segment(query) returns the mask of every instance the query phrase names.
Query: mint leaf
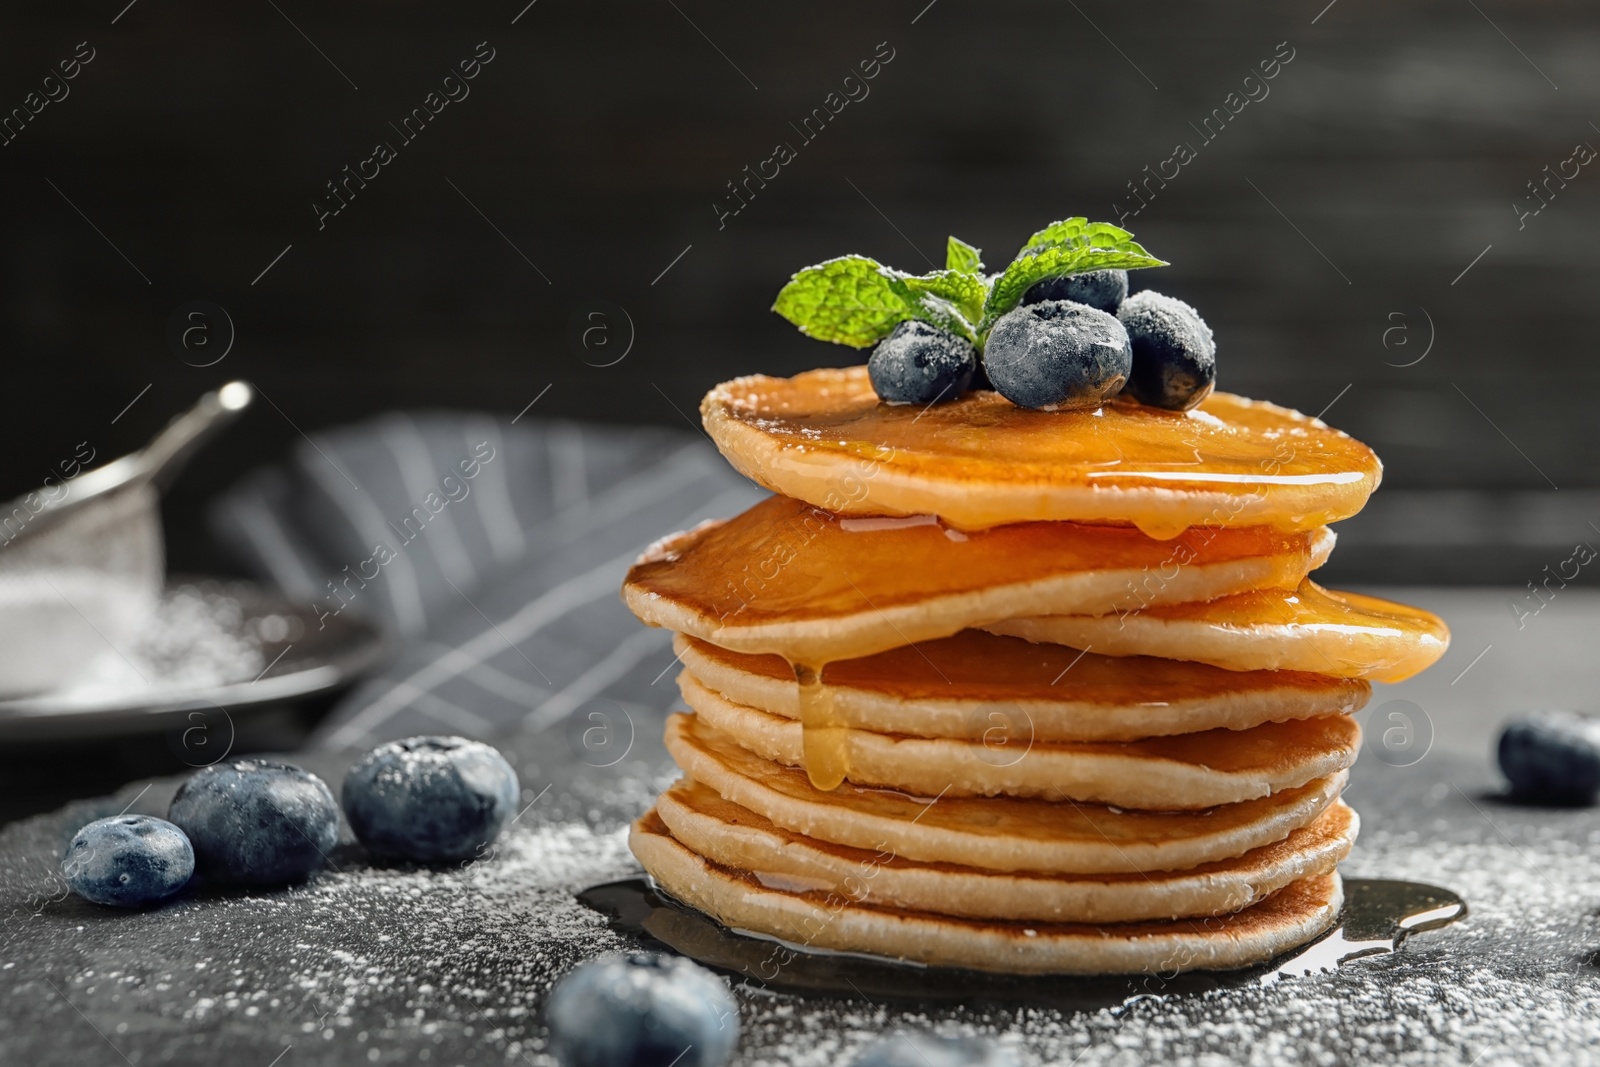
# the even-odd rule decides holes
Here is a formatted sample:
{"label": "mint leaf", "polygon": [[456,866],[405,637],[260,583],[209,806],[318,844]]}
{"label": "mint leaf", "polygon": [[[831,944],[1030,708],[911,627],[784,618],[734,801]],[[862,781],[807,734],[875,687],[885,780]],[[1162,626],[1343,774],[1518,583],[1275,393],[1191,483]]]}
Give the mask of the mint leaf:
{"label": "mint leaf", "polygon": [[982,271],[981,250],[953,236],[948,236],[947,247],[947,270],[975,274]]}
{"label": "mint leaf", "polygon": [[918,296],[897,283],[898,279],[874,260],[860,256],[844,256],[810,267],[795,274],[779,293],[772,309],[798,327],[806,336],[863,349],[870,346],[888,334],[899,322],[921,316]]}
{"label": "mint leaf", "polygon": [[956,334],[976,343],[976,327],[973,321],[968,319],[952,301],[929,292],[916,290],[905,283],[913,279],[903,276],[895,279],[896,288],[902,292],[912,308],[912,314],[908,317],[927,322],[939,328]]}
{"label": "mint leaf", "polygon": [[[980,274],[952,270],[932,272],[921,276],[898,276],[896,280],[913,297],[928,296],[936,298],[958,314],[961,321],[958,327],[947,327],[974,341],[976,328],[982,317],[988,290],[987,282]],[[940,326],[944,323],[928,315],[917,315]]]}
{"label": "mint leaf", "polygon": [[1130,269],[1167,265],[1142,251],[1121,251],[1087,247],[1053,246],[1030,251],[1011,263],[994,282],[984,306],[980,330],[985,333],[994,320],[1017,306],[1028,288],[1038,282],[1049,278],[1104,269]]}
{"label": "mint leaf", "polygon": [[1075,217],[1053,223],[1032,235],[1019,252],[1019,256],[1030,249],[1062,245],[1074,247],[1092,247],[1121,250],[1130,248],[1143,252],[1142,248],[1132,241],[1132,233],[1108,223],[1090,223],[1085,217]]}
{"label": "mint leaf", "polygon": [[806,336],[859,348],[870,347],[887,335],[899,322],[917,318],[975,341],[988,287],[980,275],[947,270],[916,277],[885,267],[864,256],[845,256],[797,272],[779,293],[772,309],[797,326]]}
{"label": "mint leaf", "polygon": [[1032,236],[1012,263],[993,281],[980,322],[980,333],[985,335],[996,319],[1018,305],[1029,286],[1048,278],[1105,269],[1132,269],[1167,265],[1132,240],[1132,233],[1107,223],[1091,223],[1080,216],[1051,224]]}

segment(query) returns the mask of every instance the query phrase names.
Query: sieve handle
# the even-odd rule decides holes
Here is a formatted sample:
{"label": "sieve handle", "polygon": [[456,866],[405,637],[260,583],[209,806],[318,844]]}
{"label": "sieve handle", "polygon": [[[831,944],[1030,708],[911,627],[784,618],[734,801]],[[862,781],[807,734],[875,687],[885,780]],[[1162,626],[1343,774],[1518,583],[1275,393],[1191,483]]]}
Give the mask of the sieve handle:
{"label": "sieve handle", "polygon": [[176,476],[184,463],[202,443],[249,405],[254,396],[253,387],[242,381],[234,381],[206,394],[189,410],[177,416],[143,448],[78,476],[73,483],[73,491],[68,498],[46,508],[45,514],[74,508],[104,493],[150,484],[161,490]]}
{"label": "sieve handle", "polygon": [[162,490],[173,480],[187,461],[208,438],[229,423],[251,403],[255,394],[253,388],[244,381],[233,381],[203,396],[192,408],[176,417],[142,449],[131,457],[137,463],[129,481],[150,482]]}

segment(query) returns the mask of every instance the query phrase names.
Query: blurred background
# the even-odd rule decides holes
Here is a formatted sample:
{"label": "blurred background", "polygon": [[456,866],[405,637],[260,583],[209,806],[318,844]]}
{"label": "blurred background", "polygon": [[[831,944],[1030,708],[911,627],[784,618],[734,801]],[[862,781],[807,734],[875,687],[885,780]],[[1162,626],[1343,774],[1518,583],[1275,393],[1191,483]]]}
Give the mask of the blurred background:
{"label": "blurred background", "polygon": [[[808,341],[767,310],[778,287],[800,266],[852,250],[919,272],[954,232],[1002,264],[1035,227],[1070,214],[1119,219],[1171,266],[1146,281],[1197,304],[1219,336],[1223,387],[1317,412],[1371,443],[1386,461],[1385,492],[1352,524],[1329,573],[1348,579],[1520,584],[1600,517],[1591,449],[1600,179],[1572,158],[1577,145],[1600,142],[1600,13],[1579,3],[1293,4],[931,3],[753,5],[697,0],[304,6],[288,0],[235,5],[109,1],[87,5],[6,5],[0,106],[9,111],[81,49],[94,58],[0,149],[6,240],[0,250],[0,323],[10,382],[0,494],[23,493],[84,440],[106,458],[139,443],[210,384],[246,376],[271,400],[191,467],[165,505],[173,568],[217,573],[233,566],[205,534],[201,505],[253,464],[277,458],[305,433],[395,407],[478,408],[562,418],[684,426],[710,384],[739,372],[783,373],[860,358],[851,350]],[[169,320],[191,300],[224,308],[236,334],[226,358],[169,343]],[[424,127],[396,128],[476,52],[494,56]],[[589,354],[571,336],[593,301],[608,301],[612,352]],[[383,141],[396,155],[337,212],[328,186],[360,168]],[[808,142],[800,124],[833,93],[845,106]],[[782,142],[796,151],[775,179],[743,185]],[[876,54],[893,55],[870,81],[843,81]],[[1276,78],[1243,82],[1283,55]],[[627,330],[632,351],[608,367]],[[1195,158],[1167,164],[1182,143]]]}
{"label": "blurred background", "polygon": [[1221,387],[1315,412],[1372,444],[1386,461],[1384,490],[1342,530],[1330,582],[1500,586],[1506,600],[1600,532],[1600,482],[1591,454],[1600,172],[1588,165],[1600,137],[1600,10],[1575,3],[1108,3],[970,3],[963,0],[757,5],[705,0],[309,5],[293,0],[226,5],[100,0],[88,5],[6,5],[0,48],[0,201],[8,205],[0,254],[0,320],[9,382],[0,497],[27,491],[86,444],[103,460],[138,446],[201,392],[233,377],[254,381],[265,402],[196,459],[162,504],[171,570],[225,575],[241,569],[208,528],[206,505],[253,468],[284,459],[304,436],[400,407],[691,429],[700,395],[721,378],[859,361],[864,354],[807,340],[767,309],[794,269],[851,250],[919,272],[956,233],[1001,266],[1034,228],[1069,214],[1120,222],[1171,265],[1147,283],[1196,304],[1218,334]]}

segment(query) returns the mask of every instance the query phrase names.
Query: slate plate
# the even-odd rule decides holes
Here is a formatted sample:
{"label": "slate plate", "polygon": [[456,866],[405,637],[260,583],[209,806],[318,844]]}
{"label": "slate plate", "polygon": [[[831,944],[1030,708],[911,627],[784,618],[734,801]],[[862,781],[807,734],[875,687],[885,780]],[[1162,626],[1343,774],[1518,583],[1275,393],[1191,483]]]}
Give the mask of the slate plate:
{"label": "slate plate", "polygon": [[[353,843],[340,846],[331,869],[306,886],[278,892],[229,895],[200,891],[154,912],[118,914],[64,895],[54,858],[76,825],[133,801],[143,782],[116,797],[17,823],[0,831],[0,1063],[226,1063],[249,1067],[364,1063],[547,1064],[540,1007],[553,981],[579,960],[627,945],[602,916],[574,902],[575,890],[638,873],[622,839],[625,825],[674,774],[656,742],[660,723],[640,723],[633,752],[610,767],[589,766],[580,738],[559,729],[507,741],[530,805],[488,859],[442,870],[376,865]],[[1495,801],[1481,769],[1437,752],[1408,769],[1363,760],[1348,796],[1363,815],[1363,835],[1347,874],[1437,882],[1466,896],[1470,918],[1442,930],[1417,934],[1397,953],[1355,961],[1331,973],[1072,1013],[1019,1004],[883,1004],[857,997],[799,996],[740,986],[743,1033],[738,1063],[838,1066],[877,1035],[926,1026],[996,1035],[1029,1064],[1420,1063],[1530,1064],[1600,1061],[1600,923],[1600,818],[1595,811],[1530,809]],[[337,785],[354,754],[311,753],[296,758]],[[139,796],[132,809],[160,813],[176,782],[163,780]]]}

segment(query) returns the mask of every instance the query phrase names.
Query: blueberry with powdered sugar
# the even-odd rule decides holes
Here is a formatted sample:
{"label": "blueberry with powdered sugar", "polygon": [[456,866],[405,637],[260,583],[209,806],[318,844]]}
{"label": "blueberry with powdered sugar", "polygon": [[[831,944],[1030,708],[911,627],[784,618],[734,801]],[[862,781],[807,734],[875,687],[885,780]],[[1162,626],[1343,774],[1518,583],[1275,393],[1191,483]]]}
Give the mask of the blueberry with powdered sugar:
{"label": "blueberry with powdered sugar", "polygon": [[1197,406],[1213,391],[1216,376],[1215,341],[1211,330],[1193,307],[1182,301],[1151,290],[1143,290],[1125,299],[1117,313],[1128,334],[1132,347],[1132,369],[1125,391],[1143,404],[1183,412]]}
{"label": "blueberry with powdered sugar", "polygon": [[1590,804],[1600,795],[1600,718],[1562,710],[1546,710],[1527,713],[1514,718],[1502,729],[1497,748],[1498,764],[1511,785],[1511,793],[1520,799],[1561,804]]}
{"label": "blueberry with powdered sugar", "polygon": [[61,870],[72,890],[94,903],[119,907],[137,907],[163,900],[178,892],[189,880],[195,868],[195,854],[185,833],[173,823],[147,815],[122,815],[93,821],[76,832],[62,860]]}
{"label": "blueberry with powdered sugar", "polygon": [[1048,278],[1035,284],[1027,290],[1022,299],[1024,305],[1056,300],[1072,301],[1114,314],[1128,294],[1130,276],[1126,270],[1108,269]]}
{"label": "blueberry with powdered sugar", "polygon": [[1091,407],[1116,394],[1128,379],[1131,357],[1127,332],[1115,316],[1083,304],[1063,300],[1021,306],[1000,317],[990,333],[983,362],[993,388],[1017,405],[1030,408],[1055,409]]}
{"label": "blueberry with powdered sugar", "polygon": [[370,751],[351,769],[340,789],[344,811],[357,837],[365,846],[381,854],[424,862],[463,860],[482,853],[515,814],[520,788],[516,772],[496,749],[481,742],[451,736],[420,736],[387,743]]}
{"label": "blueberry with powdered sugar", "polygon": [[919,320],[908,320],[895,326],[891,333],[876,345],[867,365],[870,380],[879,398],[887,403],[928,405],[940,400],[954,399],[969,388],[977,368],[976,352],[973,345],[962,337]]}
{"label": "blueberry with powdered sugar", "polygon": [[199,872],[220,883],[249,886],[275,886],[301,880],[321,867],[337,841],[339,818],[333,795],[322,779],[298,767],[264,760],[240,759],[203,768],[180,786],[169,807],[168,819],[186,833],[192,844]]}
{"label": "blueberry with powdered sugar", "polygon": [[657,954],[633,953],[584,963],[563,977],[555,986],[546,1005],[550,1052],[561,1067],[720,1067],[730,1059],[739,1035],[738,1007],[724,980],[685,958]]}

